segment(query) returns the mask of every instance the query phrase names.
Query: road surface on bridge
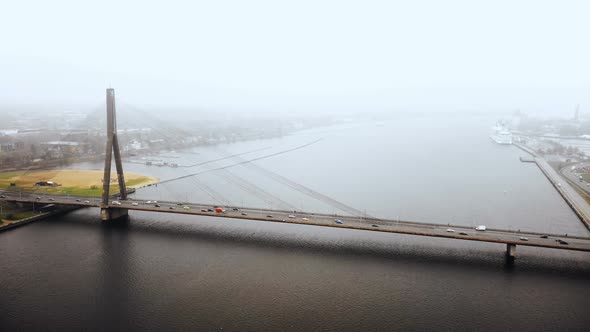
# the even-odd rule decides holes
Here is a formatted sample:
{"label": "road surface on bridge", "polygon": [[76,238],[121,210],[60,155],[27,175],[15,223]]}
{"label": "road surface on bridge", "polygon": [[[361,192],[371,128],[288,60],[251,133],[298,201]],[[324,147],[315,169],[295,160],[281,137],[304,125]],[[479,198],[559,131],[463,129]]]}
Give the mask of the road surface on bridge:
{"label": "road surface on bridge", "polygon": [[[409,221],[343,216],[303,212],[273,210],[225,206],[223,213],[215,212],[214,206],[207,204],[180,202],[151,201],[147,200],[130,199],[123,201],[110,201],[109,207],[140,211],[197,215],[248,220],[255,220],[341,228],[425,236],[465,240],[510,244],[550,248],[583,251],[590,252],[590,237],[568,236],[564,234],[547,234],[494,229],[488,229],[484,231],[478,231],[470,227],[427,223]],[[7,201],[65,205],[85,207],[102,207],[100,198],[79,197],[71,196],[26,194],[4,191],[1,199]]]}

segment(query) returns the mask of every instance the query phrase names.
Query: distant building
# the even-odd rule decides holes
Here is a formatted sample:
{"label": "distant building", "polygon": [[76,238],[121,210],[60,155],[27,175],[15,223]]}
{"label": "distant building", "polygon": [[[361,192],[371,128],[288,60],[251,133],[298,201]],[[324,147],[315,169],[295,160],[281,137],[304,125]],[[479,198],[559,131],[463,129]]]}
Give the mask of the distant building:
{"label": "distant building", "polygon": [[24,142],[12,142],[10,143],[4,143],[0,144],[0,151],[3,152],[8,152],[19,151],[24,149]]}
{"label": "distant building", "polygon": [[18,129],[3,129],[1,130],[0,131],[0,136],[13,136],[17,134],[18,133]]}
{"label": "distant building", "polygon": [[83,143],[72,141],[51,141],[47,142],[40,143],[41,146],[49,151],[55,151],[71,153],[82,153],[85,148],[87,147],[88,143]]}
{"label": "distant building", "polygon": [[143,146],[138,140],[133,140],[127,144],[124,149],[128,151],[140,150],[144,147]]}

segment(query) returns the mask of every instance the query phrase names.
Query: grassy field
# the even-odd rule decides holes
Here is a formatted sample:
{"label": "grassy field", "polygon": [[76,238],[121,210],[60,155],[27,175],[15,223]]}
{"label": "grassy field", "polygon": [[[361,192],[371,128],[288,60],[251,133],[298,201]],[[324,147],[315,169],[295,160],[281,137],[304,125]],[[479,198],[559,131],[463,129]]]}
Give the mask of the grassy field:
{"label": "grassy field", "polygon": [[[24,171],[0,173],[0,189],[28,192],[43,194],[56,194],[82,196],[100,196],[102,193],[102,183],[103,171],[95,170],[38,170],[36,171]],[[127,188],[135,188],[157,182],[157,178],[142,175],[133,173],[125,173],[126,182]],[[39,186],[35,186],[36,183],[42,181],[51,181],[61,185],[55,187]],[[119,186],[116,182],[111,184],[111,190],[114,192],[119,190]],[[112,173],[110,178],[115,179],[117,174]],[[10,185],[15,183],[15,187]]]}

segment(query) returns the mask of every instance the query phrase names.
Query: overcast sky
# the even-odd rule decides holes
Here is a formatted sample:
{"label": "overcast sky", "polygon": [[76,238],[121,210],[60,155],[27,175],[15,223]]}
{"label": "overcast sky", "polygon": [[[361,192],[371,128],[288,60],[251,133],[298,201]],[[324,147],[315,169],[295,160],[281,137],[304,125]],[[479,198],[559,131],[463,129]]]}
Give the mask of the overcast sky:
{"label": "overcast sky", "polygon": [[3,1],[0,11],[0,104],[32,104],[51,103],[90,104],[104,103],[104,89],[110,85],[116,89],[118,98],[136,106],[165,105],[228,108],[300,109],[383,108],[562,110],[570,114],[578,102],[583,110],[590,108],[590,1],[333,1],[307,0],[287,1],[73,1],[55,0],[31,1]]}

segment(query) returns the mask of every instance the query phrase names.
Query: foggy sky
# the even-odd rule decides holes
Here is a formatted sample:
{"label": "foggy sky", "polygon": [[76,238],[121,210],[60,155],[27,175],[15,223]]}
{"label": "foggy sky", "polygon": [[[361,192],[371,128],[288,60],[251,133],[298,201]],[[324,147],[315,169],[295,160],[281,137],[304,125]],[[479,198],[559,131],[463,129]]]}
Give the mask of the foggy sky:
{"label": "foggy sky", "polygon": [[104,104],[104,89],[110,85],[116,89],[118,99],[137,106],[161,105],[246,109],[394,109],[398,108],[511,110],[572,112],[577,103],[584,112],[590,107],[590,45],[588,41],[590,4],[586,1],[242,1],[70,1],[23,1],[3,2],[0,12],[0,105],[29,104],[62,104],[87,105]]}

